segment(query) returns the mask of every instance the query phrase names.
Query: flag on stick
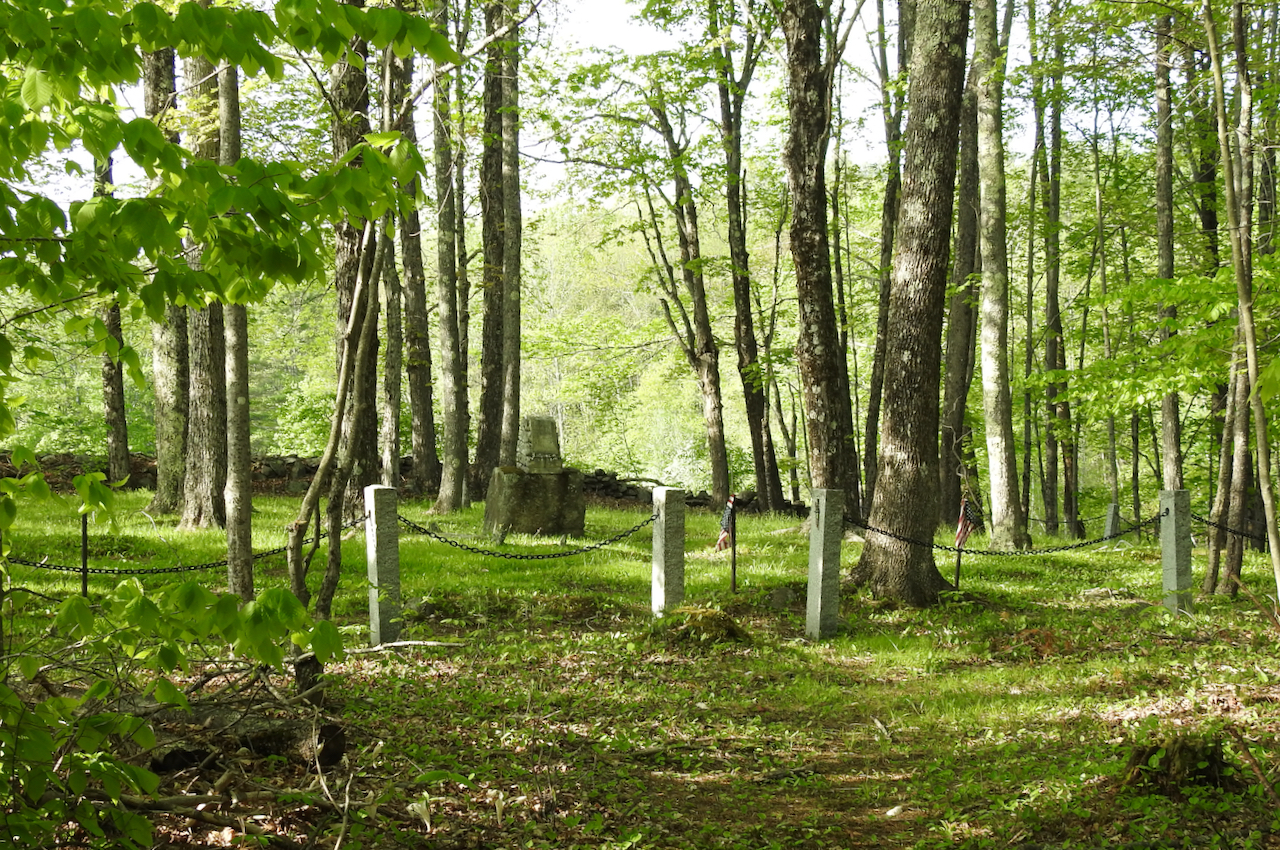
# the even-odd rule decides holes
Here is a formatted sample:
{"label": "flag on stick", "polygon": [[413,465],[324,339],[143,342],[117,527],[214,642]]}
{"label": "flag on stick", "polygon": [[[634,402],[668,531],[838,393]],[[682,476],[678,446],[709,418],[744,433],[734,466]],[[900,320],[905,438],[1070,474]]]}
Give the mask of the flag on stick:
{"label": "flag on stick", "polygon": [[735,505],[736,494],[729,497],[721,519],[720,528],[720,534],[715,546],[715,551],[721,551],[731,546],[733,542]]}
{"label": "flag on stick", "polygon": [[982,528],[981,516],[977,509],[969,502],[968,497],[963,497],[955,535],[955,544],[956,548],[962,548],[973,530]]}

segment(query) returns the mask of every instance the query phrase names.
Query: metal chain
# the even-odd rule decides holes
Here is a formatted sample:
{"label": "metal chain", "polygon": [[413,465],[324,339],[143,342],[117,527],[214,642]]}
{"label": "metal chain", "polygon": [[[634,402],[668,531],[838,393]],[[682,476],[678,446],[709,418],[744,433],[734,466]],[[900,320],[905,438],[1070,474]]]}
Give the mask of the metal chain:
{"label": "metal chain", "polygon": [[1126,530],[1094,539],[1055,547],[1033,550],[978,550],[921,541],[871,526],[852,522],[855,527],[883,535],[909,544],[942,551],[959,552],[981,555],[1006,556],[1027,556],[1048,554],[1083,548],[1121,537],[1143,527],[1157,523],[1168,511],[1152,517]]}
{"label": "metal chain", "polygon": [[1225,525],[1200,516],[1192,512],[1191,518],[1206,525],[1238,536],[1244,538],[1259,542],[1264,544],[1268,542],[1267,538],[1256,535],[1231,528]]}
{"label": "metal chain", "polygon": [[656,521],[659,515],[655,513],[630,529],[619,533],[606,540],[571,551],[537,554],[505,553],[473,547],[448,538],[399,515],[399,521],[411,530],[461,550],[476,554],[512,560],[545,560],[575,556],[600,549],[629,537],[648,525]]}
{"label": "metal chain", "polygon": [[[11,563],[50,571],[69,572],[94,575],[148,575],[171,574],[208,570],[226,567],[228,563],[227,559],[199,564],[154,568],[100,568],[54,564],[29,560],[11,556],[7,560]],[[255,562],[264,558],[284,553],[289,549],[287,545],[254,554],[250,560]],[[363,524],[367,518],[367,514],[342,524],[341,530],[346,530]],[[303,541],[303,545],[311,544],[328,536],[328,532],[322,532],[318,538],[309,538]]]}

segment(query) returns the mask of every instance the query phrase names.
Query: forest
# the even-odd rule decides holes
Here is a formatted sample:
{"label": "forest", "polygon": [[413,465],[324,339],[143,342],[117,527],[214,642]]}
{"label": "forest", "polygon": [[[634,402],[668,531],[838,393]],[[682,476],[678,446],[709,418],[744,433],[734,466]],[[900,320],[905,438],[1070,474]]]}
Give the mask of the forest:
{"label": "forest", "polygon": [[[894,627],[921,638],[965,604],[993,619],[934,649],[959,654],[987,643],[987,661],[1084,653],[1086,622],[1024,624],[1010,640],[986,600],[963,597],[931,543],[965,516],[980,519],[991,558],[1095,539],[1114,505],[1140,545],[1164,491],[1187,490],[1199,521],[1197,585],[1211,605],[1238,605],[1231,640],[1252,647],[1280,618],[1280,533],[1274,497],[1276,206],[1280,113],[1280,9],[1236,0],[1162,3],[1046,0],[634,0],[442,0],[429,4],[320,0],[247,3],[2,0],[0,153],[0,413],[2,558],[68,498],[114,541],[127,515],[226,552],[226,585],[155,592],[199,627],[158,611],[141,584],[47,609],[54,634],[80,641],[35,659],[41,629],[13,620],[15,598],[40,607],[60,593],[1,567],[3,672],[50,698],[0,684],[8,763],[41,765],[0,776],[9,836],[41,847],[41,783],[64,783],[53,819],[109,842],[83,786],[156,792],[148,772],[127,761],[95,761],[108,737],[148,737],[127,709],[96,726],[75,715],[121,683],[67,698],[45,673],[92,644],[152,665],[154,698],[184,702],[168,675],[194,666],[191,627],[271,669],[292,665],[277,645],[288,639],[324,663],[339,657],[353,602],[342,540],[364,512],[363,487],[387,484],[437,524],[460,530],[484,501],[494,470],[515,466],[522,419],[554,417],[567,465],[704,494],[712,506],[746,493],[758,521],[788,529],[818,490],[840,490],[854,547],[846,573],[871,618],[847,629],[872,644]],[[317,472],[282,506],[255,495],[254,472],[268,456],[314,458]],[[520,617],[474,587],[456,618],[432,601],[429,627],[452,635]],[[1258,774],[1250,804],[1275,797],[1265,749],[1223,736],[1202,760],[1217,765],[1223,739]],[[477,801],[474,776],[449,768],[423,774]],[[629,846],[627,835],[577,830],[583,846]],[[86,758],[80,780],[58,774],[61,746]],[[280,543],[284,571],[263,571],[254,550]],[[111,827],[138,844],[151,833],[122,814]],[[1203,636],[1177,621],[1162,651]],[[933,658],[902,660],[911,677],[938,672]],[[342,821],[336,845],[347,840],[351,809],[325,790]],[[398,801],[433,833],[431,791],[418,809]],[[590,617],[632,622],[597,598]],[[71,483],[51,480],[69,455],[80,472]],[[164,645],[143,651],[140,625]],[[1110,653],[1130,637],[1099,635]],[[1102,828],[1078,812],[1083,836]],[[283,828],[262,840],[290,847]],[[559,642],[523,652],[570,651]]]}
{"label": "forest", "polygon": [[[495,4],[442,5],[409,37],[430,38],[435,54],[285,20],[325,46],[244,45],[243,86],[220,81],[238,64],[193,48],[142,52],[132,79],[94,81],[117,91],[102,139],[82,118],[89,106],[48,72],[27,70],[13,96],[40,136],[12,150],[13,240],[43,238],[21,230],[147,221],[116,228],[112,278],[17,285],[6,308],[8,446],[105,456],[108,481],[125,481],[130,451],[159,459],[155,508],[181,511],[185,524],[223,523],[222,423],[246,411],[221,398],[228,363],[247,409],[247,422],[230,429],[252,454],[324,456],[333,422],[366,437],[351,449],[354,485],[379,480],[438,497],[439,511],[483,499],[490,470],[509,460],[521,414],[554,415],[568,462],[709,493],[757,492],[766,511],[804,502],[810,486],[849,492],[851,520],[871,518],[893,422],[936,420],[937,443],[907,451],[915,479],[937,508],[917,513],[911,533],[951,523],[963,498],[982,506],[1001,545],[1026,546],[1032,534],[1086,534],[1085,522],[1117,503],[1131,523],[1151,510],[1159,490],[1189,488],[1194,506],[1229,526],[1265,536],[1270,474],[1265,421],[1274,380],[1267,355],[1267,283],[1273,276],[1276,45],[1275,13],[1246,5],[974,4],[963,64],[950,78],[910,76],[915,6],[820,4],[793,21],[783,4],[654,2],[617,7],[649,54],[610,45],[598,32],[583,37],[574,5],[549,1],[500,11]],[[929,224],[943,270],[912,267],[904,161],[915,82],[923,99],[958,94],[949,214]],[[166,172],[222,174],[221,190],[200,189],[212,207],[161,229],[154,207],[178,202]],[[175,239],[249,220],[264,229],[196,257],[169,249]],[[252,167],[276,180],[281,195],[249,197],[227,169]],[[893,296],[923,307],[905,322],[928,339],[898,339]],[[18,251],[15,279],[45,278],[51,258]],[[374,314],[375,347],[354,360],[364,296]],[[893,389],[915,386],[911,412],[891,417]],[[163,134],[182,162],[161,159],[143,120]],[[1240,547],[1221,539],[1227,576],[1236,575]],[[912,349],[909,383],[891,368],[898,350]]]}

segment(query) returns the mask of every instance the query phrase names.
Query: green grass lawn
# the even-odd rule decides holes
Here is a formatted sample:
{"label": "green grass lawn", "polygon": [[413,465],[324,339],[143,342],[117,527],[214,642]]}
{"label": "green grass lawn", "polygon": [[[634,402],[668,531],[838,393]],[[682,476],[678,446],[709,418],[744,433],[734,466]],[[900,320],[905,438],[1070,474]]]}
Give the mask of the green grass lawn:
{"label": "green grass lawn", "polygon": [[[1280,847],[1274,791],[1280,783],[1280,636],[1248,600],[1198,599],[1195,614],[1174,619],[1161,606],[1161,556],[1153,544],[1125,542],[1045,555],[964,557],[964,591],[931,610],[902,609],[844,585],[838,636],[818,643],[804,637],[808,539],[793,518],[739,516],[738,593],[729,590],[729,554],[713,552],[719,512],[690,511],[687,524],[686,608],[655,622],[649,612],[651,526],[607,547],[564,559],[516,560],[472,549],[544,555],[610,537],[645,520],[648,510],[590,509],[582,542],[511,536],[499,547],[481,533],[482,507],[436,518],[425,503],[405,502],[400,513],[462,546],[404,531],[400,540],[404,598],[426,603],[401,636],[415,645],[349,656],[326,669],[331,678],[322,714],[348,728],[348,757],[322,779],[286,760],[235,759],[244,788],[321,789],[331,802],[321,807],[266,806],[263,821],[276,833],[318,847],[762,848],[1151,846]],[[176,532],[172,519],[146,516],[147,494],[125,494],[116,525],[92,525],[89,550],[92,566],[149,568],[215,562],[226,556],[220,532]],[[71,511],[25,512],[4,539],[14,557],[79,564],[79,525]],[[368,642],[364,536],[357,530],[343,544],[344,576],[333,614],[352,648]],[[1226,774],[1209,780],[1171,770],[1158,750],[1125,782],[1135,747],[1159,747],[1177,740],[1220,745]],[[295,500],[256,499],[255,550],[282,546]],[[10,582],[56,598],[80,592],[80,576],[14,566]],[[176,847],[220,844],[220,831],[161,819],[158,837]],[[38,598],[6,623],[6,634],[38,635],[55,603]],[[216,591],[226,587],[224,569],[141,577],[146,587],[195,578]],[[288,586],[283,556],[258,561],[258,587]],[[1273,588],[1267,564],[1251,559],[1245,579],[1261,597]],[[749,632],[748,641],[718,640],[710,608]],[[188,793],[203,793],[211,778],[191,772],[181,778]],[[110,590],[110,577],[93,577],[91,597]],[[938,552],[939,569],[950,578],[954,556]],[[843,545],[844,563],[856,561],[859,542]]]}

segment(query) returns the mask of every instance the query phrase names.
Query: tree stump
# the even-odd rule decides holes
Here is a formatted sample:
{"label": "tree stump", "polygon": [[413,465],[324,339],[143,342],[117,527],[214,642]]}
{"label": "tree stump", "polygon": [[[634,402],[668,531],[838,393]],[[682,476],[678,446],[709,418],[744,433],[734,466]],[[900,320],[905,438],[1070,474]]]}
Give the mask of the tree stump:
{"label": "tree stump", "polygon": [[1146,787],[1168,796],[1179,796],[1187,786],[1199,786],[1238,790],[1241,784],[1239,771],[1224,755],[1222,742],[1191,736],[1178,736],[1157,744],[1136,746],[1130,754],[1122,783],[1127,786]]}

